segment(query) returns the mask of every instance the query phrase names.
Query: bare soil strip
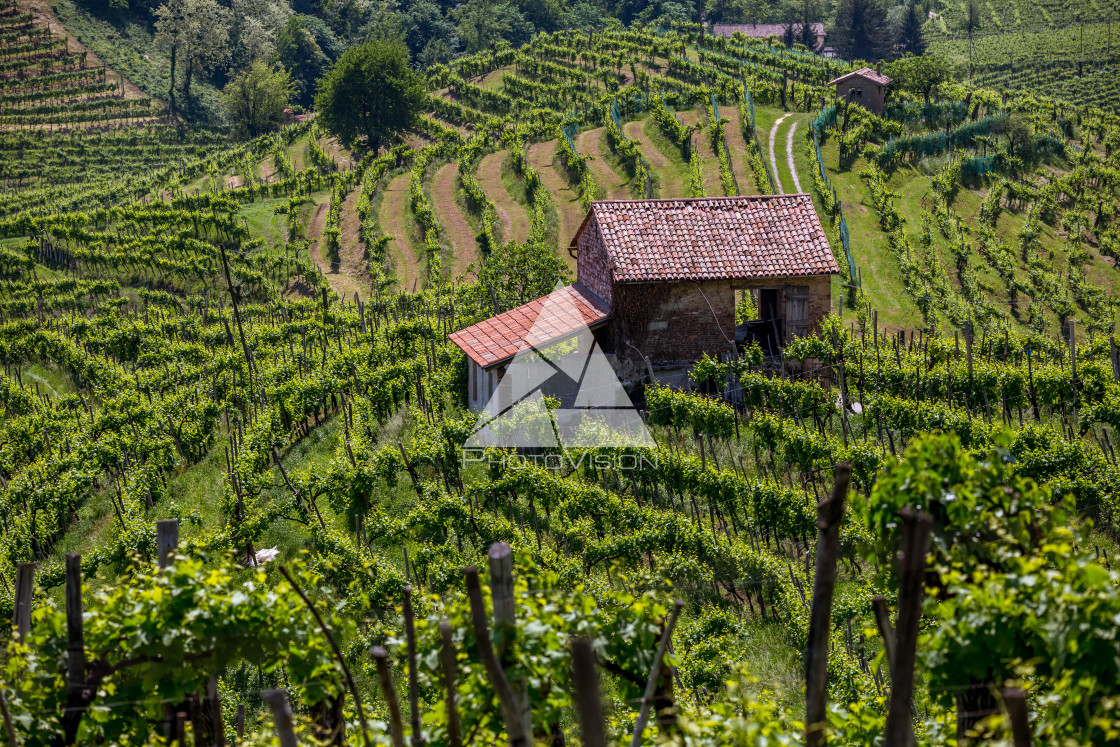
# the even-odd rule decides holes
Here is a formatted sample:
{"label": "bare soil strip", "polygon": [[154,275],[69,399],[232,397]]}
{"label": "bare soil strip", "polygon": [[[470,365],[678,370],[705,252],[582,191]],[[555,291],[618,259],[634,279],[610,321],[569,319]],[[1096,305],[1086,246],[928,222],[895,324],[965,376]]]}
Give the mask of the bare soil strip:
{"label": "bare soil strip", "polygon": [[593,156],[588,162],[588,167],[600,189],[600,199],[621,200],[630,198],[630,194],[623,177],[613,169],[603,156],[600,144],[605,136],[605,128],[598,128],[580,133],[576,142],[579,156]]}
{"label": "bare soil strip", "polygon": [[483,157],[480,161],[476,177],[485,194],[495,204],[503,228],[503,240],[524,243],[528,239],[530,228],[530,218],[526,206],[514,199],[501,178],[501,166],[509,151],[497,151]]}
{"label": "bare soil strip", "polygon": [[556,142],[544,142],[531,145],[528,149],[528,159],[533,168],[538,172],[545,187],[550,192],[558,214],[558,248],[560,256],[573,268],[576,262],[568,254],[567,247],[582,222],[584,215],[576,190],[570,185],[566,175],[560,172],[554,162]]}
{"label": "bare soil strip", "polygon": [[710,146],[706,128],[706,118],[697,109],[679,113],[680,120],[687,126],[704,124],[693,136],[692,142],[701,159],[703,182],[704,196],[709,197],[723,196],[722,181],[720,175],[718,158]]}
{"label": "bare soil strip", "polygon": [[724,136],[731,158],[731,167],[737,181],[741,194],[755,194],[759,193],[753,182],[746,161],[746,142],[742,134],[738,110],[733,107],[723,107],[720,112],[722,117],[729,120],[724,126]]}
{"label": "bare soil strip", "polygon": [[624,123],[623,131],[626,136],[641,143],[641,148],[643,155],[652,168],[656,171],[659,177],[660,197],[667,198],[678,198],[684,194],[684,186],[679,171],[669,159],[643,132],[643,123],[638,121]]}
{"label": "bare soil strip", "polygon": [[379,212],[379,223],[384,235],[392,237],[388,243],[387,249],[392,258],[396,277],[401,290],[410,291],[421,276],[418,256],[409,239],[407,214],[409,191],[409,174],[405,172],[391,180],[384,191]]}
{"label": "bare soil strip", "polygon": [[451,162],[438,168],[431,183],[431,196],[436,216],[442,227],[452,253],[452,276],[466,273],[469,265],[478,261],[478,249],[474,230],[468,222],[455,198],[457,163]]}

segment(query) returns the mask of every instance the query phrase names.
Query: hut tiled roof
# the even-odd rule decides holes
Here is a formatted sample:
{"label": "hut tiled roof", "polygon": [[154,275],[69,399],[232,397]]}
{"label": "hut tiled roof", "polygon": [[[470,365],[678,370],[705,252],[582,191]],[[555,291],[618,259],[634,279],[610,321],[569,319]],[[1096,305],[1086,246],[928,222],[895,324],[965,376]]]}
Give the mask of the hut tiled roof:
{"label": "hut tiled roof", "polygon": [[809,195],[793,194],[684,199],[595,201],[571,245],[577,248],[579,236],[593,220],[597,222],[611,263],[615,282],[622,283],[812,276],[839,273],[839,269]]}
{"label": "hut tiled roof", "polygon": [[869,67],[864,67],[839,77],[829,82],[829,85],[835,85],[848,79],[854,77],[861,77],[883,86],[891,85],[893,79]]}
{"label": "hut tiled roof", "polygon": [[[734,33],[738,32],[753,38],[766,38],[772,36],[783,37],[786,28],[786,24],[715,24],[712,28],[713,34],[730,38]],[[810,23],[810,28],[816,36],[825,36],[824,24],[820,22]],[[800,35],[801,23],[794,23],[793,30],[796,35]]]}
{"label": "hut tiled roof", "polygon": [[586,327],[595,327],[607,319],[609,308],[605,302],[578,282],[572,285],[560,288],[531,302],[500,314],[449,335],[449,339],[467,354],[480,367],[487,368],[507,360],[529,346],[539,346],[568,337]]}

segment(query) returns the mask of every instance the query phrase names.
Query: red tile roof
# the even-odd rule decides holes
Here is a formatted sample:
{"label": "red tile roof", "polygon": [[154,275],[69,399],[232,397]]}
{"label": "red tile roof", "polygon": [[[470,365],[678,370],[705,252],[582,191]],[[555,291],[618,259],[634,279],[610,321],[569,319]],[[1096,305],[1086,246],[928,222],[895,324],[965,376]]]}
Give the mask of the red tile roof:
{"label": "red tile roof", "polygon": [[614,280],[619,283],[805,276],[833,274],[840,272],[810,197],[805,194],[707,198],[613,201],[594,202],[571,246],[577,247],[579,236],[594,220],[600,229],[613,269]]}
{"label": "red tile roof", "polygon": [[884,86],[890,85],[893,81],[893,79],[875,70],[868,67],[864,67],[837,78],[829,82],[829,85],[834,85],[853,77],[861,77]]}
{"label": "red tile roof", "polygon": [[[730,38],[734,33],[739,32],[749,37],[756,38],[765,38],[771,36],[783,37],[787,24],[715,24],[712,28],[713,34]],[[818,36],[825,36],[824,24],[820,22],[810,23],[811,30]],[[799,35],[803,24],[794,22],[793,27],[794,33]]]}
{"label": "red tile roof", "polygon": [[607,304],[578,282],[573,285],[558,289],[531,302],[451,334],[449,338],[479,366],[487,368],[510,359],[523,349],[544,344],[567,337],[585,327],[594,327],[606,320],[609,310]]}

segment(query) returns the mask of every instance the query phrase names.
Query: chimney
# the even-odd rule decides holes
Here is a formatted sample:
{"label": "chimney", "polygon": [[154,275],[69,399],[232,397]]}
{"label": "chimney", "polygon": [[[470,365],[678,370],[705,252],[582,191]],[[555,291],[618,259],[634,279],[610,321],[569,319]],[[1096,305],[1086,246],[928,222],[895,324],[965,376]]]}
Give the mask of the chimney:
{"label": "chimney", "polygon": [[881,74],[881,67],[882,63],[880,59],[879,63],[878,61],[876,67],[876,72],[877,74]]}

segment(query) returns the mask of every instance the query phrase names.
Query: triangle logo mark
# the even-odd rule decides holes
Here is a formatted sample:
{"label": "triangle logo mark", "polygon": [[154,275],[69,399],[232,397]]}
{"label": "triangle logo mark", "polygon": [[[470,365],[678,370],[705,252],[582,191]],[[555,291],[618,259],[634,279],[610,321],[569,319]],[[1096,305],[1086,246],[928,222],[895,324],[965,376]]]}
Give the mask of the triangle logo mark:
{"label": "triangle logo mark", "polygon": [[479,416],[474,432],[464,445],[469,448],[501,447],[514,448],[552,447],[579,448],[627,447],[654,447],[653,439],[587,324],[560,336],[556,336],[557,320],[581,319],[580,311],[569,294],[556,292],[564,287],[558,284],[554,292],[546,298],[529,332]]}

